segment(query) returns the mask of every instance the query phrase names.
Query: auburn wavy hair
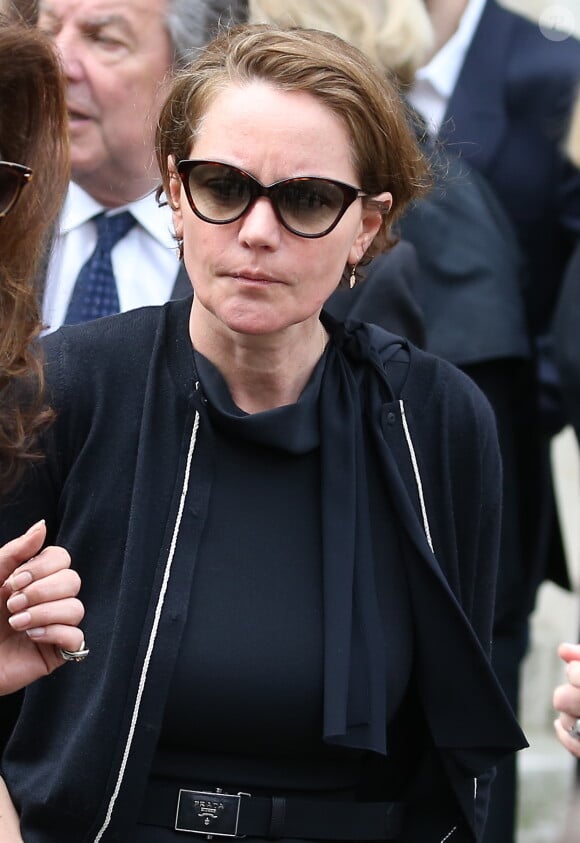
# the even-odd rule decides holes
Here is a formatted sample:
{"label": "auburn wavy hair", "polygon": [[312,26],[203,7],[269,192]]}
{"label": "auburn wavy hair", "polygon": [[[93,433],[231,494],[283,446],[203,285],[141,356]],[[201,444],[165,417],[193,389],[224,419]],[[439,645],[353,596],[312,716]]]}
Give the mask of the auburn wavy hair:
{"label": "auburn wavy hair", "polygon": [[36,339],[41,329],[40,300],[38,281],[40,262],[46,254],[53,225],[62,203],[69,176],[68,129],[63,78],[59,61],[51,42],[37,29],[0,16],[0,160],[23,164],[33,169],[32,179],[9,214],[0,220],[0,494],[16,482],[27,462],[39,458],[37,437],[53,415],[45,405],[42,363]]}

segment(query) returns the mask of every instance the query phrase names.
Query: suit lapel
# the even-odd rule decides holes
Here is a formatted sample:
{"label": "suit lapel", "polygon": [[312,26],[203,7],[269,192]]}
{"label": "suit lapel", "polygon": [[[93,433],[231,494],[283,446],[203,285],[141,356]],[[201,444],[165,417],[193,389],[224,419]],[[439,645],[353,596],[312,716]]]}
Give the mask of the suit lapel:
{"label": "suit lapel", "polygon": [[506,68],[510,55],[516,16],[499,7],[494,0],[488,0],[471,44],[468,50],[459,78],[449,102],[439,137],[450,149],[461,154],[483,172],[493,158],[507,126],[507,120],[505,100]]}

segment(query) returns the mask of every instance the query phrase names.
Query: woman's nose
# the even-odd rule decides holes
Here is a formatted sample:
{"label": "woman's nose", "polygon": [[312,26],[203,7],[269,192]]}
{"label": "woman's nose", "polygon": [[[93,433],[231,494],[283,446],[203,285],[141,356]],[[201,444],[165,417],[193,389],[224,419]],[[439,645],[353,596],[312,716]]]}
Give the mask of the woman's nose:
{"label": "woman's nose", "polygon": [[248,245],[274,248],[279,244],[282,227],[271,202],[267,197],[258,197],[251,205],[241,219],[239,234],[240,239]]}

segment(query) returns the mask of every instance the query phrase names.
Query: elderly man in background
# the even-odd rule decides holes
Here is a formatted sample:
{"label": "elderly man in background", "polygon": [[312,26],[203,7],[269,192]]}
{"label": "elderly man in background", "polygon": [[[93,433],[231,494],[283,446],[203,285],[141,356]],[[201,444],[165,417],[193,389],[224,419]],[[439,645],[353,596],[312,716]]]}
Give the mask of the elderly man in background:
{"label": "elderly man in background", "polygon": [[245,0],[40,0],[38,25],[52,36],[62,56],[66,78],[72,165],[72,179],[48,263],[44,287],[43,316],[49,330],[145,305],[162,303],[171,297],[187,295],[191,289],[185,272],[180,267],[170,229],[170,210],[158,207],[154,193],[159,181],[153,146],[154,129],[165,80],[208,41],[218,24],[245,19]]}

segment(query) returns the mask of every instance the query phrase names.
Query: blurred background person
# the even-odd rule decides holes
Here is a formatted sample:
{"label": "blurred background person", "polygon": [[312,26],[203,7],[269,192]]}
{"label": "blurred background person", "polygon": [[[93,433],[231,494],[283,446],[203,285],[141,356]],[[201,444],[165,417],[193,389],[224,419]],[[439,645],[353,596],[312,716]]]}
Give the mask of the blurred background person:
{"label": "blurred background person", "polygon": [[554,320],[554,351],[559,373],[563,399],[568,419],[574,429],[577,441],[580,445],[580,244],[575,251],[565,274]]}
{"label": "blurred background person", "polygon": [[[577,442],[580,446],[580,244],[578,244],[566,270],[555,315],[553,328],[555,357],[559,372],[563,398],[568,418],[574,430]],[[558,689],[554,696],[554,704],[557,709],[562,709],[569,716],[580,717],[580,706],[577,698],[579,694],[580,661],[574,665],[572,661],[580,659],[580,647],[562,644],[559,652],[568,664],[567,672],[570,684],[567,690]],[[573,163],[580,167],[580,95],[575,108],[567,146],[567,151]],[[557,735],[563,744],[572,752],[580,758],[580,742],[572,740],[566,730],[569,723],[564,715],[556,724]],[[577,779],[580,785],[580,761],[577,766]],[[570,675],[574,677],[576,691],[572,686]],[[573,826],[572,818],[569,824]]]}
{"label": "blurred background person", "polygon": [[[539,25],[499,5],[495,0],[424,0],[436,35],[431,57],[418,72],[409,99],[424,118],[431,138],[455,151],[486,177],[504,206],[515,229],[525,259],[526,281],[524,293],[528,331],[536,363],[528,384],[522,383],[515,406],[517,431],[514,453],[518,471],[519,524],[508,525],[514,549],[508,579],[500,580],[494,639],[494,666],[513,706],[518,707],[521,663],[528,647],[528,622],[539,584],[547,577],[567,589],[569,582],[552,485],[549,440],[565,422],[554,358],[551,325],[565,269],[580,235],[580,173],[565,154],[564,143],[580,78],[580,44],[574,37],[548,38]],[[509,761],[499,769],[488,827],[486,843],[512,843],[514,834],[515,796],[515,768]]]}
{"label": "blurred background person", "polygon": [[248,0],[249,18],[256,22],[276,19],[284,26],[307,26],[331,32],[349,42],[357,45],[373,63],[395,77],[402,86],[411,86],[417,70],[424,62],[434,45],[434,29],[422,0],[363,0],[354,4],[348,0],[338,0],[333,6],[326,0],[313,0],[308,4],[295,0]]}
{"label": "blurred background person", "polygon": [[[563,399],[565,405],[567,418],[573,426],[578,444],[580,445],[580,244],[578,244],[567,268],[559,297],[554,319],[554,352],[558,368]],[[580,169],[580,94],[574,112],[566,149],[572,163]]]}
{"label": "blurred background person", "polygon": [[38,16],[38,4],[37,0],[1,0],[0,5],[0,12],[4,15],[6,19],[12,22],[24,23],[32,25],[36,24]]}
{"label": "blurred background person", "polygon": [[62,57],[66,81],[66,93],[71,150],[72,180],[55,235],[44,284],[44,320],[50,329],[149,304],[157,304],[190,292],[189,282],[176,257],[169,210],[158,207],[154,191],[160,181],[153,148],[154,127],[165,83],[174,71],[204,45],[219,24],[245,19],[245,0],[40,0],[38,21],[40,28],[51,36]]}

